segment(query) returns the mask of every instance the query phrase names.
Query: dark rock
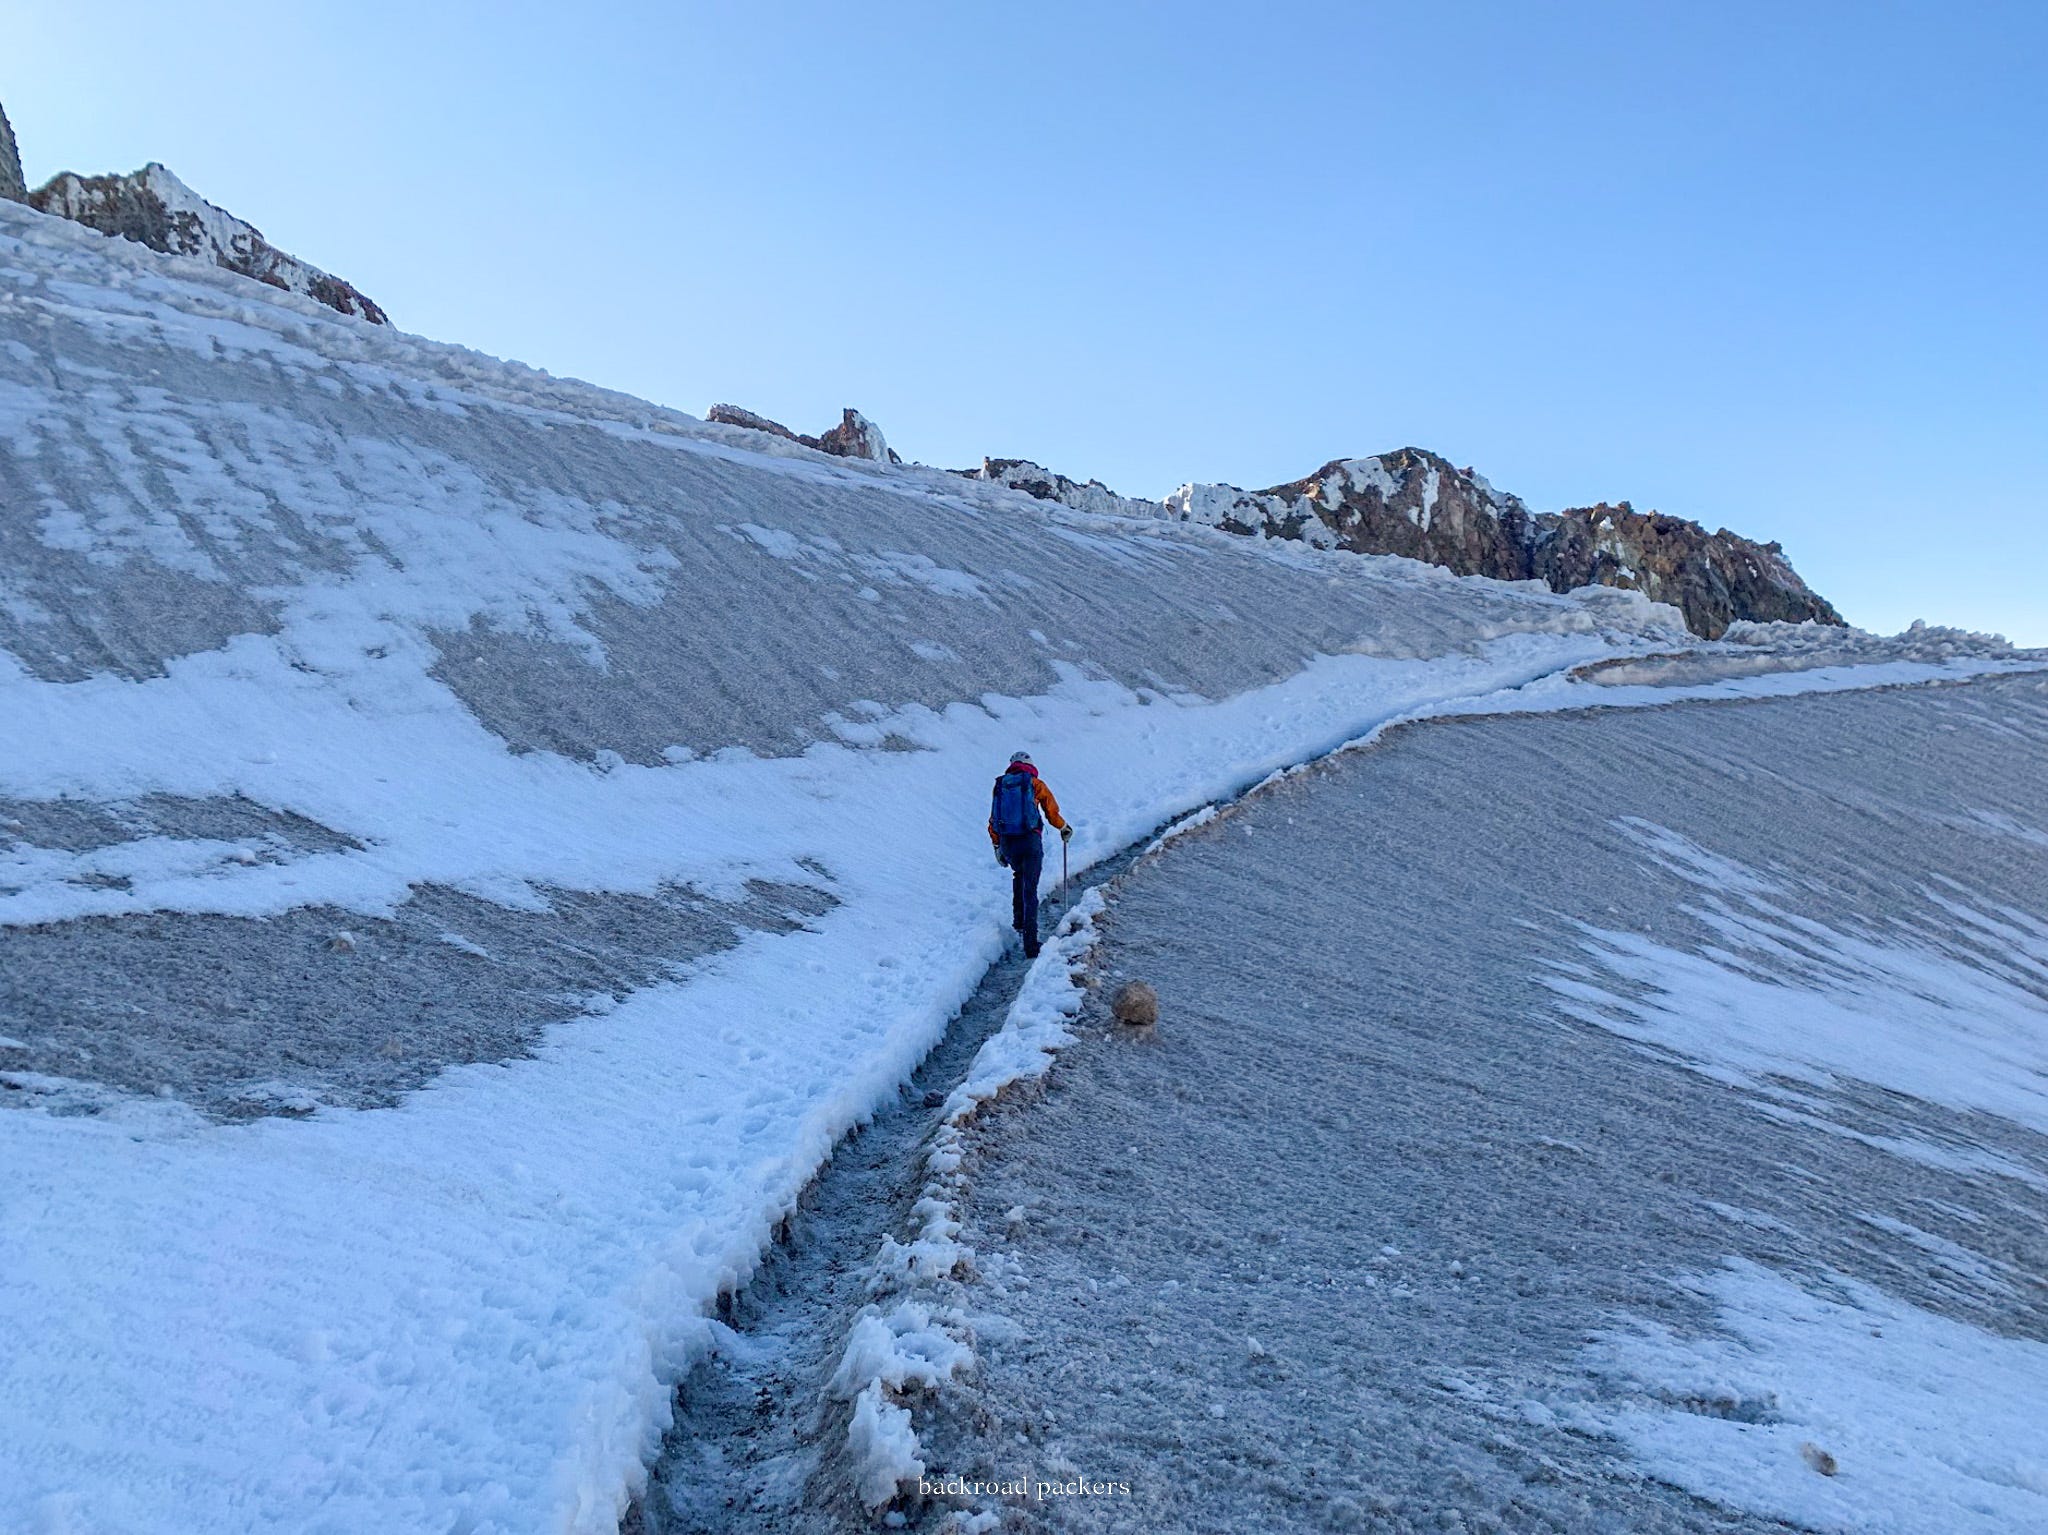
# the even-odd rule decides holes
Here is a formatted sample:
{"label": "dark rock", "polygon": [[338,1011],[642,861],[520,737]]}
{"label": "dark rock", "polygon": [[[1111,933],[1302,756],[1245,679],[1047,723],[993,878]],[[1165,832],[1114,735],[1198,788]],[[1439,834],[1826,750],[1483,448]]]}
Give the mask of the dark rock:
{"label": "dark rock", "polygon": [[1569,510],[1540,519],[1532,572],[1558,592],[1593,583],[1633,588],[1680,609],[1692,631],[1716,639],[1735,621],[1844,623],[1840,615],[1797,575],[1777,543],[1760,544],[1723,529],[1710,534],[1696,522],[1655,513],[1639,513],[1625,503]]}
{"label": "dark rock", "polygon": [[1289,502],[1289,515],[1300,519],[1299,503],[1336,533],[1336,546],[1363,552],[1400,555],[1445,566],[1460,574],[1527,579],[1532,518],[1518,497],[1501,495],[1477,475],[1456,468],[1436,454],[1412,447],[1364,459],[1332,461],[1305,479],[1257,494]]}
{"label": "dark rock", "polygon": [[3,107],[0,107],[0,199],[22,202],[26,200],[26,187],[16,139]]}

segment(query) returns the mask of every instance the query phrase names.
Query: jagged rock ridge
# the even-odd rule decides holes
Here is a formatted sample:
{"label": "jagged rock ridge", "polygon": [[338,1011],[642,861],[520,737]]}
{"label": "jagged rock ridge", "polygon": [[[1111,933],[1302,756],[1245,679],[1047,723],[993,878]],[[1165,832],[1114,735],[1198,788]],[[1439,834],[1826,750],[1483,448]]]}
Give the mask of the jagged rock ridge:
{"label": "jagged rock ridge", "polygon": [[980,470],[958,470],[953,473],[1010,486],[1040,499],[1058,502],[1081,510],[1111,515],[1159,515],[1159,503],[1141,502],[1122,497],[1095,479],[1079,483],[1027,460],[984,458]]}
{"label": "jagged rock ridge", "polygon": [[1715,639],[1735,621],[1843,623],[1840,615],[1796,574],[1777,543],[1760,544],[1724,529],[1709,533],[1696,521],[1637,511],[1626,502],[1538,514],[1475,474],[1423,449],[1408,448],[1366,459],[1334,461],[1303,480],[1252,497],[1283,536],[1303,536],[1311,517],[1326,530],[1334,547],[1420,558],[1464,574],[1540,580],[1559,592],[1594,583],[1629,588],[1680,609],[1693,631]]}
{"label": "jagged rock ridge", "polygon": [[1422,449],[1406,448],[1382,455],[1332,461],[1300,481],[1255,492],[1218,484],[1186,484],[1159,504],[1129,500],[1092,481],[1083,485],[1024,460],[988,459],[980,471],[960,471],[1084,510],[1129,515],[1166,515],[1244,535],[1294,539],[1318,547],[1411,557],[1467,574],[1510,580],[1537,579],[1559,592],[1594,584],[1633,589],[1680,609],[1693,632],[1715,639],[1736,621],[1844,623],[1837,611],[1801,580],[1777,543],[1761,543],[1677,517],[1638,512],[1626,502],[1537,514],[1475,473]]}
{"label": "jagged rock ridge", "polygon": [[161,164],[154,162],[133,173],[97,176],[63,172],[22,199],[40,211],[138,242],[158,252],[206,260],[279,289],[305,295],[339,312],[385,326],[390,323],[383,309],[347,282],[277,249],[253,226],[200,197]]}
{"label": "jagged rock ridge", "polygon": [[20,202],[26,201],[26,186],[16,139],[3,107],[0,107],[0,198]]}
{"label": "jagged rock ridge", "polygon": [[840,424],[815,437],[796,433],[780,423],[742,407],[719,403],[710,407],[705,418],[714,423],[741,427],[770,434],[836,456],[899,464],[903,460],[888,446],[880,428],[854,408],[844,408]]}

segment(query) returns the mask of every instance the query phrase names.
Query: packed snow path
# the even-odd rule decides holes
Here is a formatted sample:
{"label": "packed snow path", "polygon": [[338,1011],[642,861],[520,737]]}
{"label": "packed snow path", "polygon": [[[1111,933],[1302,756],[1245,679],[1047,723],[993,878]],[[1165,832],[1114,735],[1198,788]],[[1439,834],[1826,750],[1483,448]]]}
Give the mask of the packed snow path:
{"label": "packed snow path", "polygon": [[[827,1390],[856,1315],[869,1298],[868,1281],[878,1244],[904,1226],[921,1186],[924,1150],[948,1094],[966,1074],[979,1048],[1002,1025],[1029,967],[1019,947],[999,961],[917,1071],[866,1127],[842,1143],[784,1224],[778,1244],[744,1288],[726,1297],[720,1316],[731,1329],[678,1390],[676,1417],[649,1491],[625,1520],[625,1535],[709,1535],[709,1531],[784,1535],[866,1527],[871,1523],[852,1489],[845,1446],[849,1407]],[[1041,921],[1048,933],[1082,887],[1071,883],[1045,898]],[[1135,847],[1091,872],[1091,880],[1115,876],[1136,856]]]}
{"label": "packed snow path", "polygon": [[2025,677],[1797,700],[1421,724],[1271,788],[1120,881],[1097,955],[1100,998],[1127,977],[1152,981],[1164,1002],[1156,1036],[1113,1029],[1096,1003],[1041,1100],[1000,1108],[979,1130],[965,1221],[982,1277],[957,1289],[982,1317],[976,1374],[914,1404],[928,1477],[1128,1484],[1128,1493],[904,1501],[917,1529],[983,1509],[1009,1527],[1120,1530],[1705,1530],[2004,1531],[2048,1528],[2048,1239],[2048,683]]}

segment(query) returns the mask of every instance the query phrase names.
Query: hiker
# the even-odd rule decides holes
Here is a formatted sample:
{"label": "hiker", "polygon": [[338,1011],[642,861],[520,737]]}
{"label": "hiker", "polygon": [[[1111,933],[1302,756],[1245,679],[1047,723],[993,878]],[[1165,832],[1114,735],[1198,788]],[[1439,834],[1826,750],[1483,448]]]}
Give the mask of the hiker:
{"label": "hiker", "polygon": [[1063,843],[1071,839],[1074,829],[1062,818],[1056,799],[1037,772],[1027,751],[1014,752],[1005,773],[995,781],[988,830],[998,863],[1013,871],[1013,925],[1023,939],[1026,957],[1036,957],[1040,950],[1037,921],[1038,889],[1043,852],[1042,827],[1047,820],[1059,831]]}

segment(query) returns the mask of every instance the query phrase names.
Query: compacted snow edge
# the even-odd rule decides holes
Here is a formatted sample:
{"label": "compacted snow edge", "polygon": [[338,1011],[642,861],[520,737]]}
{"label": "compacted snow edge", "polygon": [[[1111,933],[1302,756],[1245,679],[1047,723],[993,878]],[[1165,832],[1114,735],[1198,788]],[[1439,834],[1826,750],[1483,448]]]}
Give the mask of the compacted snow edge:
{"label": "compacted snow edge", "polygon": [[1106,908],[1102,885],[1087,890],[1063,918],[1027,974],[1001,1028],[980,1047],[963,1079],[943,1104],[941,1121],[925,1156],[925,1182],[911,1214],[916,1226],[906,1242],[885,1235],[871,1267],[868,1290],[878,1298],[856,1318],[828,1391],[855,1404],[847,1431],[859,1497],[871,1509],[890,1502],[902,1484],[925,1473],[908,1394],[937,1388],[974,1364],[972,1318],[932,1289],[974,1263],[974,1250],[959,1242],[958,1202],[966,1190],[967,1127],[1012,1084],[1044,1076],[1060,1049],[1074,1039],[1068,1025],[1085,1002],[1084,974],[1097,938],[1095,918]]}

